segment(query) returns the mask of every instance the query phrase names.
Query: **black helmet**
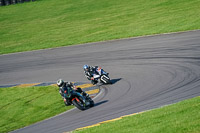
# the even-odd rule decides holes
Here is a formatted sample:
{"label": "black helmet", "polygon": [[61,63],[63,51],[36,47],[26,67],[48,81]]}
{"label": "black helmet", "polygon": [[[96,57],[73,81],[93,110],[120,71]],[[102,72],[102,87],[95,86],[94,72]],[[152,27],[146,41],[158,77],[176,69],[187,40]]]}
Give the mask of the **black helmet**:
{"label": "black helmet", "polygon": [[60,87],[64,85],[64,81],[61,79],[60,78],[57,82],[57,85]]}

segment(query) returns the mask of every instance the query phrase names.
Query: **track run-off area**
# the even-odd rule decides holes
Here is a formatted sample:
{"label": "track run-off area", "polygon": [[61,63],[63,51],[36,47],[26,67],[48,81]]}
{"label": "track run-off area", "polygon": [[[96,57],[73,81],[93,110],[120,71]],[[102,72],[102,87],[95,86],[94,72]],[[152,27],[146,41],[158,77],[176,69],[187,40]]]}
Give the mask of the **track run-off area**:
{"label": "track run-off area", "polygon": [[66,81],[81,82],[88,82],[84,75],[82,67],[84,64],[101,66],[105,71],[109,72],[113,83],[112,85],[103,85],[99,86],[100,90],[98,94],[94,99],[95,103],[94,107],[84,111],[81,111],[76,108],[51,118],[21,129],[15,131],[13,132],[28,133],[45,133],[43,132],[54,133],[65,132],[74,130],[78,128],[84,127],[123,116],[156,108],[166,105],[175,103],[182,100],[198,96],[200,96],[200,30],[193,31],[178,33],[166,34],[134,38],[87,44],[58,48],[19,53],[4,55],[0,56],[0,86],[27,83],[55,82],[57,79],[61,78]]}

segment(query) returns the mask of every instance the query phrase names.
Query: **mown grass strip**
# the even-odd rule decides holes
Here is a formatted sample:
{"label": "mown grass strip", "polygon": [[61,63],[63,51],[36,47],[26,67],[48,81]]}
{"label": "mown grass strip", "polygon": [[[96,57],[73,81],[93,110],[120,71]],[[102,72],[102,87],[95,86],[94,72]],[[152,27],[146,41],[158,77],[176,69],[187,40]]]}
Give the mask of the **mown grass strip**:
{"label": "mown grass strip", "polygon": [[72,108],[74,107],[72,106],[65,106],[61,97],[58,91],[58,88],[53,86],[46,86],[44,87],[18,87],[4,88],[0,88],[0,132],[7,132],[26,126],[53,116],[54,116]]}
{"label": "mown grass strip", "polygon": [[76,131],[73,132],[78,133],[100,133],[104,132],[115,133],[115,132],[122,133],[132,132],[139,133],[189,133],[199,133],[200,131],[200,97],[196,97],[191,99],[182,101],[178,103],[172,105],[161,107],[161,108],[137,114],[138,115],[132,115],[118,118],[116,122],[114,118],[114,120],[110,120],[110,122],[106,122],[98,123],[93,126],[93,125],[86,127],[80,128]]}
{"label": "mown grass strip", "polygon": [[0,7],[0,54],[2,54],[48,48],[57,47],[90,42],[94,42],[115,39],[154,34],[200,29],[200,7],[199,9],[200,1],[198,0],[122,0],[103,0],[99,1],[95,0],[39,0],[35,2]]}

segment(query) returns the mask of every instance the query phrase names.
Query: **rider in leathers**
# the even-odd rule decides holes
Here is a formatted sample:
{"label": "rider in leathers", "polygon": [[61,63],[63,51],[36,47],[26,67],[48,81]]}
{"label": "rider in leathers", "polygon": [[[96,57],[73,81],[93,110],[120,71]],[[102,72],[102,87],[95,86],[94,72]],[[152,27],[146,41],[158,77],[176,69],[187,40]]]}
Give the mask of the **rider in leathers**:
{"label": "rider in leathers", "polygon": [[91,82],[94,86],[98,81],[97,79],[94,79],[93,74],[96,73],[96,68],[97,70],[98,66],[92,66],[84,65],[83,67],[85,75],[88,80],[91,80]]}
{"label": "rider in leathers", "polygon": [[57,82],[58,88],[59,86],[59,92],[62,97],[64,100],[66,106],[71,105],[72,104],[70,100],[70,98],[69,100],[66,96],[67,91],[67,87],[71,87],[69,88],[72,89],[76,92],[77,92],[86,97],[89,97],[89,94],[88,94],[83,91],[82,90],[81,88],[77,88],[72,82],[65,82],[61,79],[60,78]]}

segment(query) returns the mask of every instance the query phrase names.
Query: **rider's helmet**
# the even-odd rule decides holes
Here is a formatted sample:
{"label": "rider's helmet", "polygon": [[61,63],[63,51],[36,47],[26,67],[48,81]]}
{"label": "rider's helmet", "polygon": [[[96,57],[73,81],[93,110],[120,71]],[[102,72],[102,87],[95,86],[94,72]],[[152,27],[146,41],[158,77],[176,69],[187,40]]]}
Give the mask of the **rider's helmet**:
{"label": "rider's helmet", "polygon": [[60,87],[64,85],[64,81],[61,79],[60,78],[57,82],[57,85]]}
{"label": "rider's helmet", "polygon": [[86,72],[87,71],[89,70],[89,66],[88,65],[84,65],[83,68]]}

